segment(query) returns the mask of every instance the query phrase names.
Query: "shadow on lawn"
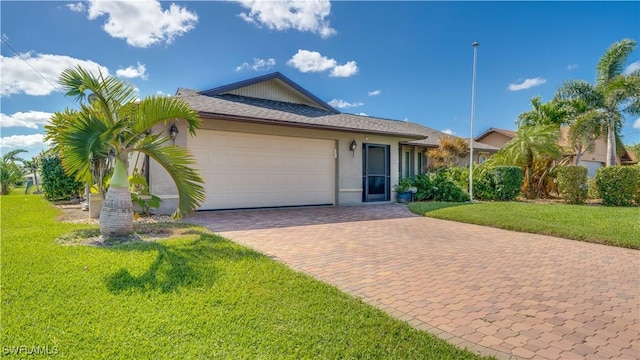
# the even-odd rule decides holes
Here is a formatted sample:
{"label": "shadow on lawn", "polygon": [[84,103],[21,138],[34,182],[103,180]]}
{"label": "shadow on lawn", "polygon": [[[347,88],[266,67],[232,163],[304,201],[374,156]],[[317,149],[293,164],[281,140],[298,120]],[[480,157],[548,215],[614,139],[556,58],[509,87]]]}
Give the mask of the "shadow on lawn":
{"label": "shadow on lawn", "polygon": [[214,281],[219,275],[219,270],[215,264],[220,261],[236,261],[253,258],[259,258],[264,256],[256,252],[236,245],[221,237],[200,231],[195,230],[184,233],[199,235],[197,239],[190,242],[177,244],[165,244],[157,242],[145,242],[139,241],[120,245],[109,248],[108,251],[127,252],[157,252],[157,256],[146,271],[138,276],[132,275],[129,270],[123,268],[105,278],[105,283],[108,290],[115,294],[140,291],[160,291],[164,293],[176,291],[181,287],[196,285],[200,286]]}

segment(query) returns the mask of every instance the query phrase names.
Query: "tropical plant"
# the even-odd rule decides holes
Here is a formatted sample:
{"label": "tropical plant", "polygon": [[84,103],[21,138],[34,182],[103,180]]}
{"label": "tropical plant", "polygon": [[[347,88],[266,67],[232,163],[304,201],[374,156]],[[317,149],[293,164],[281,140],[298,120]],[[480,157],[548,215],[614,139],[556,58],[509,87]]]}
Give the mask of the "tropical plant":
{"label": "tropical plant", "polygon": [[27,151],[23,149],[16,149],[3,154],[0,160],[0,180],[1,186],[0,191],[0,195],[7,195],[9,192],[10,186],[23,179],[23,172],[21,166],[17,163],[25,161],[16,155]]}
{"label": "tropical plant", "polygon": [[428,150],[427,154],[432,160],[432,166],[436,168],[455,166],[457,166],[460,159],[470,153],[468,141],[462,138],[451,136],[444,136],[439,139],[439,146],[436,148]]}
{"label": "tropical plant", "polygon": [[[109,167],[113,158],[113,171],[100,214],[100,227],[103,238],[126,236],[130,234],[133,220],[133,214],[128,177],[128,155],[138,152],[146,154],[163,168],[176,184],[179,200],[174,216],[178,217],[193,211],[205,197],[202,178],[190,165],[194,164],[194,159],[186,149],[172,145],[167,145],[168,139],[166,128],[169,121],[185,121],[189,133],[193,136],[200,123],[197,113],[183,100],[171,97],[150,96],[139,100],[133,85],[116,77],[92,74],[79,66],[62,72],[59,82],[68,96],[73,96],[80,106],[80,110],[68,110],[54,114],[51,125],[46,126],[47,137],[60,152],[65,170],[69,173],[77,173],[77,178],[85,182],[93,183],[92,176],[97,162]],[[99,185],[102,179],[96,179]]]}
{"label": "tropical plant", "polygon": [[[561,156],[561,152],[557,142],[559,135],[559,129],[557,125],[546,125],[534,126],[528,125],[520,127],[517,132],[517,137],[513,139],[499,150],[496,154],[489,159],[490,165],[513,165],[522,167],[524,170],[525,184],[524,182],[526,197],[530,199],[536,198],[544,183],[546,177],[550,171],[554,161]],[[538,173],[537,181],[535,181],[534,172]]]}
{"label": "tropical plant", "polygon": [[25,172],[29,172],[33,174],[34,180],[34,185],[36,186],[36,190],[39,194],[40,191],[38,178],[39,164],[39,156],[35,156],[37,157],[34,157],[30,160],[23,160],[23,163]]}
{"label": "tropical plant", "polygon": [[623,69],[630,55],[636,47],[636,41],[629,39],[625,39],[611,45],[602,56],[596,68],[596,80],[595,85],[583,80],[571,80],[563,84],[556,95],[556,99],[581,99],[589,108],[598,110],[605,126],[607,137],[607,145],[606,166],[616,165],[617,145],[619,137],[617,136],[623,123],[623,113],[634,115],[640,114],[640,69],[624,74]]}
{"label": "tropical plant", "polygon": [[589,188],[587,174],[587,168],[583,166],[564,166],[556,168],[558,187],[560,193],[566,202],[573,204],[584,204],[588,196],[588,190]]}
{"label": "tropical plant", "polygon": [[41,171],[41,179],[45,198],[50,201],[67,200],[79,196],[83,187],[83,183],[77,180],[75,174],[67,174],[63,168],[59,154],[58,154],[50,148],[44,155],[40,157]]}
{"label": "tropical plant", "polygon": [[534,126],[557,125],[555,126],[565,125],[567,121],[568,110],[562,102],[553,100],[543,104],[540,96],[531,99],[532,110],[520,114],[516,123],[518,127],[529,126]]}

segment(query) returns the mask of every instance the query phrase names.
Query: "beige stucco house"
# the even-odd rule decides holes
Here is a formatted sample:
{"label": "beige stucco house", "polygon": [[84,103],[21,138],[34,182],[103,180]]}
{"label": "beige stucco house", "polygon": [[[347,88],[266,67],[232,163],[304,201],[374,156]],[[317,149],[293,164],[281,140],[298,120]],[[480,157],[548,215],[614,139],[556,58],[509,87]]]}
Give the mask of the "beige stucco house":
{"label": "beige stucco house", "polygon": [[[313,205],[356,205],[395,201],[394,188],[403,169],[401,152],[412,151],[408,163],[414,175],[421,168],[426,145],[414,142],[427,140],[436,131],[415,123],[341,113],[278,72],[204,91],[179,89],[176,95],[190,104],[200,115],[202,124],[195,137],[189,136],[185,124],[177,120],[175,124],[178,130],[174,145],[186,147],[190,150],[205,181],[206,199],[198,210],[210,210]],[[150,160],[145,171],[149,179],[150,191],[164,200],[160,212],[173,212],[177,203],[177,191],[168,175],[159,165]]]}
{"label": "beige stucco house", "polygon": [[[606,156],[607,142],[606,135],[601,135],[595,142],[593,151],[587,151],[582,154],[578,165],[585,166],[588,170],[588,176],[593,178],[597,169],[605,165],[606,161]],[[500,148],[518,135],[515,131],[495,128],[491,128],[475,138],[476,141],[492,145]],[[632,165],[638,163],[631,156],[627,150],[623,148],[622,156],[617,156],[617,164],[624,165]],[[561,135],[558,144],[568,151],[567,142],[569,127],[561,126]],[[571,158],[570,161],[574,161],[576,154],[568,152],[564,155]]]}

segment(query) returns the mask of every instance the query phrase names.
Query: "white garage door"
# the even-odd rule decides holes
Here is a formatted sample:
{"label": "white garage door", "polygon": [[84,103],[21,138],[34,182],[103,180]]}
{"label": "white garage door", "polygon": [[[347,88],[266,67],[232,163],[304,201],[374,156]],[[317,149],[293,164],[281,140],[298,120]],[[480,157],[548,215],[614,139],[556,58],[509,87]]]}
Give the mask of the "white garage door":
{"label": "white garage door", "polygon": [[334,141],[278,136],[204,130],[199,130],[196,137],[189,138],[189,147],[196,159],[206,184],[207,197],[200,210],[286,206],[334,204],[335,172]]}

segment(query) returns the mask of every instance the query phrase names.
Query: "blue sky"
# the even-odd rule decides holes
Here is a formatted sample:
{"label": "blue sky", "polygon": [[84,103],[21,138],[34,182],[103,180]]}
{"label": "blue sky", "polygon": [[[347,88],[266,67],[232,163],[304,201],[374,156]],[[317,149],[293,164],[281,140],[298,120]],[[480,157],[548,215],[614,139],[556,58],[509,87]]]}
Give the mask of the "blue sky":
{"label": "blue sky", "polygon": [[[473,41],[478,41],[475,137],[490,127],[514,129],[517,115],[530,109],[530,99],[537,95],[548,101],[562,82],[571,79],[594,81],[596,64],[604,51],[613,43],[625,38],[640,40],[640,2],[395,2],[261,1],[250,0],[223,2],[92,1],[58,2],[0,1],[2,42],[0,70],[1,89],[0,152],[23,147],[34,157],[42,148],[43,125],[52,113],[75,105],[51,87],[63,69],[78,64],[129,80],[138,88],[140,97],[157,94],[174,94],[178,87],[203,90],[275,71],[279,71],[311,92],[344,112],[415,122],[463,137],[469,136],[470,128]],[[640,119],[628,117],[623,130],[624,143],[640,143]],[[639,53],[637,49],[630,58],[626,69],[640,68]]]}

